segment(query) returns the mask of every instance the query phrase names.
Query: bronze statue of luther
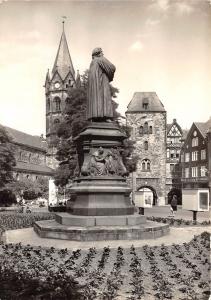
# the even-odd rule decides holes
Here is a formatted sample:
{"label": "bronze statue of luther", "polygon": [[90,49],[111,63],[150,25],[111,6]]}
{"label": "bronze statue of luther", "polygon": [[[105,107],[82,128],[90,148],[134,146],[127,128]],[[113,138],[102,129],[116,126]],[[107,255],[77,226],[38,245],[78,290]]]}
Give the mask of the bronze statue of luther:
{"label": "bronze statue of luther", "polygon": [[105,121],[112,120],[114,115],[110,87],[109,82],[113,81],[114,74],[116,69],[114,65],[103,56],[102,48],[95,48],[92,52],[92,61],[90,65],[89,73],[88,86],[88,91],[87,114],[87,119],[93,121]]}

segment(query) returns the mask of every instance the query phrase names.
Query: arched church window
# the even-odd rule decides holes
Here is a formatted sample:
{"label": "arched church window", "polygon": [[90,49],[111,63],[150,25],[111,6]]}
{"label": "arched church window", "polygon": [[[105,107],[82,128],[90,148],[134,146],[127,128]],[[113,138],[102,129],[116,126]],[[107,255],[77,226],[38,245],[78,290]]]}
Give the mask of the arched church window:
{"label": "arched church window", "polygon": [[149,134],[152,134],[152,126],[149,126]]}
{"label": "arched church window", "polygon": [[141,164],[142,168],[142,171],[150,171],[151,165],[151,163],[149,159],[146,159],[142,160],[142,166]]}
{"label": "arched church window", "polygon": [[148,150],[148,141],[145,141],[144,144],[144,150]]}
{"label": "arched church window", "polygon": [[143,127],[144,133],[144,134],[148,134],[148,123],[146,121],[144,124],[144,129]]}
{"label": "arched church window", "polygon": [[61,109],[60,104],[61,106],[61,101],[59,97],[55,97],[54,99],[55,107],[55,111],[60,111]]}

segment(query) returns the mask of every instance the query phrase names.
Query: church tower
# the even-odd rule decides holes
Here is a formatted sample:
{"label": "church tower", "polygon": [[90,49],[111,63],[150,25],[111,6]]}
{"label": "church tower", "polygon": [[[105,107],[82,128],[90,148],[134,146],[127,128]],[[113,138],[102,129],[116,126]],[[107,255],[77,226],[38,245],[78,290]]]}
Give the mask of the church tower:
{"label": "church tower", "polygon": [[64,116],[64,111],[66,103],[69,101],[68,95],[71,91],[76,85],[75,73],[68,46],[64,28],[64,20],[63,22],[63,28],[58,50],[51,74],[48,70],[44,87],[45,87],[46,103],[46,138],[48,146],[48,166],[55,169],[57,166],[57,162],[55,158],[56,148],[58,141],[57,134],[57,129]]}

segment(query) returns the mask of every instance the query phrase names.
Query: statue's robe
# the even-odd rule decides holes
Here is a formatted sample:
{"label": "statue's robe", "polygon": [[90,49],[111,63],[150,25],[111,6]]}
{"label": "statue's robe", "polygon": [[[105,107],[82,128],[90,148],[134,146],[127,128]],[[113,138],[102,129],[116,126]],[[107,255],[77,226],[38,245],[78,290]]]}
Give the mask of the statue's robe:
{"label": "statue's robe", "polygon": [[109,82],[113,80],[114,74],[116,69],[114,65],[105,58],[106,57],[100,56],[102,57],[94,57],[90,65],[89,73],[88,88],[87,116],[87,119],[105,119],[113,117],[113,108],[110,89]]}

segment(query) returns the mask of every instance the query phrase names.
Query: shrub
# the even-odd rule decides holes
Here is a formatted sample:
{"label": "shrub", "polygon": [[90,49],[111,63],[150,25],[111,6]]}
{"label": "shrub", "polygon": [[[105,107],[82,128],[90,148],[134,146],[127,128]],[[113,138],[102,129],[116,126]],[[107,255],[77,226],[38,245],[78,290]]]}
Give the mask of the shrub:
{"label": "shrub", "polygon": [[7,207],[17,203],[16,198],[16,196],[11,192],[13,191],[6,189],[2,189],[4,190],[0,190],[0,206]]}

